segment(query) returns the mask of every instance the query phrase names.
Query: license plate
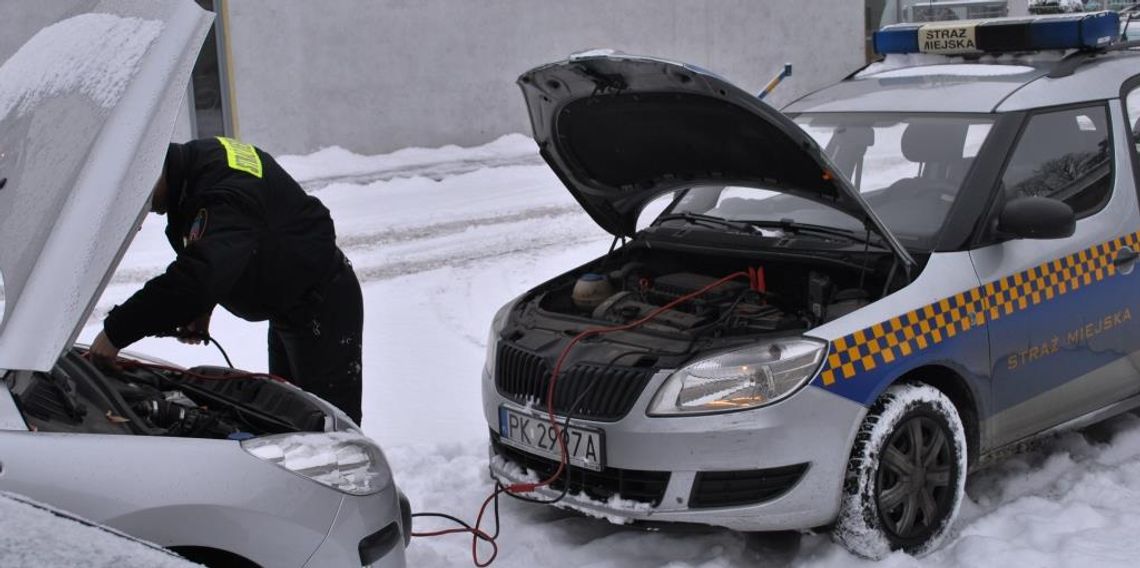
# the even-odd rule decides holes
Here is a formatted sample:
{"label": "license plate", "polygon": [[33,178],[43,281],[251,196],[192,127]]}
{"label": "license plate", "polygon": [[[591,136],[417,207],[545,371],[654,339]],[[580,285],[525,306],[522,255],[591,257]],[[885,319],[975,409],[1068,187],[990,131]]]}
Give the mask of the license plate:
{"label": "license plate", "polygon": [[[504,443],[531,453],[557,460],[561,460],[561,452],[554,430],[546,416],[537,417],[502,406],[499,413],[500,423],[500,440]],[[568,428],[564,427],[564,418],[558,418],[559,428],[565,441],[570,464],[601,472],[603,466],[603,431],[572,426]]]}

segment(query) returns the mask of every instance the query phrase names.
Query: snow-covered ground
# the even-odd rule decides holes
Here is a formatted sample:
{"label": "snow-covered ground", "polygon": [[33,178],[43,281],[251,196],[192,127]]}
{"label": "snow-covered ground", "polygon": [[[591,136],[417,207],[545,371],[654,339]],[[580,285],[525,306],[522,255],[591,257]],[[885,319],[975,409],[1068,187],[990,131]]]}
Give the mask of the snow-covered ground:
{"label": "snow-covered ground", "polygon": [[[341,242],[362,280],[366,310],[364,352],[364,431],[382,443],[400,484],[418,511],[443,511],[472,521],[492,486],[487,476],[487,427],[481,413],[479,381],[490,317],[500,305],[528,288],[608,250],[611,238],[592,223],[535,153],[533,141],[513,135],[481,148],[410,149],[386,156],[361,157],[336,148],[301,157],[285,157],[280,161],[332,210]],[[969,479],[969,496],[953,536],[940,551],[920,560],[896,553],[879,566],[1136,566],[1140,557],[1140,540],[1132,535],[1140,526],[1140,419],[1128,414],[1085,434],[1068,434],[1048,441],[1043,447]],[[856,559],[822,535],[745,535],[723,530],[691,532],[644,532],[504,498],[498,566],[711,568],[767,565],[822,566],[873,565]],[[144,225],[80,339],[92,339],[105,312],[173,259],[162,235],[162,218],[152,216]],[[250,324],[218,311],[211,329],[240,368],[265,369],[265,324]],[[470,539],[460,535],[412,541],[408,564],[420,568],[470,565]],[[185,346],[169,339],[146,339],[131,348],[185,364],[222,363],[214,348]]]}

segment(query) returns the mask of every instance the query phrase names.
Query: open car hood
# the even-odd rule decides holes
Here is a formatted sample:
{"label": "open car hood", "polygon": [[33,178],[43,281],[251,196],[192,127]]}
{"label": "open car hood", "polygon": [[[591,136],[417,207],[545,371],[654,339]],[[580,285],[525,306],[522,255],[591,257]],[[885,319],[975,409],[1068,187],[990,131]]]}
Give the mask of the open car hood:
{"label": "open car hood", "polygon": [[669,191],[705,184],[752,185],[809,199],[851,214],[881,235],[906,266],[914,261],[846,179],[840,175],[814,140],[783,114],[715,74],[689,65],[659,59],[599,51],[572,56],[568,60],[538,67],[523,74],[518,81],[528,105],[534,137],[545,160],[590,216],[605,230],[616,236],[633,236],[639,212],[650,200]]}
{"label": "open car hood", "polygon": [[94,1],[39,31],[0,67],[0,275],[3,287],[3,318],[0,322],[0,369],[50,370],[64,349],[73,342],[145,215],[151,190],[159,174],[193,64],[213,17],[189,0],[130,0],[126,1]]}

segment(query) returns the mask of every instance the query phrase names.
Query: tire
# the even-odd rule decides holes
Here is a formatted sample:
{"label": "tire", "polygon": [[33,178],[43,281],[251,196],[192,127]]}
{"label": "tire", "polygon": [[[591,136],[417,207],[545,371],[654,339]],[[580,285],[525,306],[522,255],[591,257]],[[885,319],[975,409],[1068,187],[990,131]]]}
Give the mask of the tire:
{"label": "tire", "polygon": [[961,419],[953,403],[937,389],[924,384],[900,384],[889,387],[872,405],[856,436],[847,470],[840,513],[832,532],[833,539],[856,555],[877,560],[897,549],[918,556],[934,551],[950,531],[963,498],[967,466],[966,440]]}

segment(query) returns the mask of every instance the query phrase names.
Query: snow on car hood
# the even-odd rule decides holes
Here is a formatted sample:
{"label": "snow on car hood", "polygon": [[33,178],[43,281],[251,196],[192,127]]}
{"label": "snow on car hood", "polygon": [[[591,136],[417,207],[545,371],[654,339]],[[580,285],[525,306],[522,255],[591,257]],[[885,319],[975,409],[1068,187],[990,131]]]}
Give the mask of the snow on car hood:
{"label": "snow on car hood", "polygon": [[914,262],[856,191],[834,167],[814,140],[783,114],[715,74],[689,65],[653,58],[594,51],[527,71],[517,80],[527,101],[534,136],[543,157],[593,220],[613,235],[633,236],[639,212],[651,199],[669,191],[700,184],[749,184],[802,197],[839,209],[865,222],[884,237],[899,257],[909,265]]}
{"label": "snow on car hood", "polygon": [[0,369],[49,370],[64,348],[72,342],[129,243],[146,210],[149,194],[158,176],[194,61],[213,17],[189,0],[92,2],[90,9],[44,27],[0,67],[0,274],[3,284],[3,318],[0,322]]}

